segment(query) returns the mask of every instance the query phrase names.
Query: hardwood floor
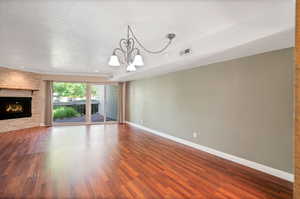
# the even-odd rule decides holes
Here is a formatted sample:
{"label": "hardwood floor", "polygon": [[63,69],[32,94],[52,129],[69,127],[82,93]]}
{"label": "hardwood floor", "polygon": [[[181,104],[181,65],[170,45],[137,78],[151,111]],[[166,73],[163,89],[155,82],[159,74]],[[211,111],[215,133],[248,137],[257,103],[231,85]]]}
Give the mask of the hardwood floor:
{"label": "hardwood floor", "polygon": [[162,198],[179,199],[184,198],[235,199],[239,198],[246,199],[287,199],[292,198],[292,184],[280,179],[194,149],[165,139],[145,132],[142,130],[125,125],[115,125],[70,126],[45,128],[47,127],[36,128],[0,134],[0,198],[24,198],[28,197],[35,198],[146,198],[157,199]]}

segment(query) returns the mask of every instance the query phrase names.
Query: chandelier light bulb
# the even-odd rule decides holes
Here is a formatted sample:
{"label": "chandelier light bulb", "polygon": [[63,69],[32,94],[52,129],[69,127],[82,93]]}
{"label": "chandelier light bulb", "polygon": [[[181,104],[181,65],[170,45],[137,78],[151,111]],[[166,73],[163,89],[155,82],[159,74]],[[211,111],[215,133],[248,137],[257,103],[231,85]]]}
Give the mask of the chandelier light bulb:
{"label": "chandelier light bulb", "polygon": [[139,54],[137,54],[134,58],[133,65],[138,66],[143,66],[144,64],[143,57]]}
{"label": "chandelier light bulb", "polygon": [[133,65],[132,63],[128,65],[126,70],[129,72],[133,72],[137,70],[136,69],[135,65]]}
{"label": "chandelier light bulb", "polygon": [[120,63],[118,57],[114,54],[112,55],[111,56],[108,64],[111,66],[120,66]]}

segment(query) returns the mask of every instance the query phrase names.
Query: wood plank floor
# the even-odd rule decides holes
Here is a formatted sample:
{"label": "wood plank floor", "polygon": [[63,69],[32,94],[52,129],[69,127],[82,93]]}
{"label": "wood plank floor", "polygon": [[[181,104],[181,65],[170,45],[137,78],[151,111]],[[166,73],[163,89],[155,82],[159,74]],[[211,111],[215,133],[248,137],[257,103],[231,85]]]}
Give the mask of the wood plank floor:
{"label": "wood plank floor", "polygon": [[292,187],[291,183],[237,164],[145,132],[142,130],[125,125],[112,125],[73,126],[45,128],[45,127],[35,128],[0,134],[0,198],[149,198],[153,199],[166,198],[174,199],[189,198],[230,199],[292,199]]}

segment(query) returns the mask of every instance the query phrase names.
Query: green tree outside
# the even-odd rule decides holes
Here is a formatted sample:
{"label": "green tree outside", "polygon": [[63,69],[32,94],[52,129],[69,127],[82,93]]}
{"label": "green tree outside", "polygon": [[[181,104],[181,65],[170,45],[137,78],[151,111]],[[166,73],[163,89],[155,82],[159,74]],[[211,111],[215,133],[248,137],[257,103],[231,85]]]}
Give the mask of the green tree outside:
{"label": "green tree outside", "polygon": [[[86,84],[84,83],[76,83],[60,82],[56,82],[54,83],[53,84],[53,90],[57,97],[62,97],[77,98],[81,98],[85,97],[86,93]],[[94,94],[97,92],[93,88],[92,93]]]}

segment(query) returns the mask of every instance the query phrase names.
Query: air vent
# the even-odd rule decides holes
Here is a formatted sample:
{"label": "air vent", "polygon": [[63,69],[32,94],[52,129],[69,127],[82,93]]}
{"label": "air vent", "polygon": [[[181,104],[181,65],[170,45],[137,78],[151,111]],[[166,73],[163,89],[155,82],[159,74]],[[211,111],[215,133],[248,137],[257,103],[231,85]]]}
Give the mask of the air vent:
{"label": "air vent", "polygon": [[181,51],[180,52],[180,56],[191,54],[191,50],[192,49],[189,48],[185,49]]}

